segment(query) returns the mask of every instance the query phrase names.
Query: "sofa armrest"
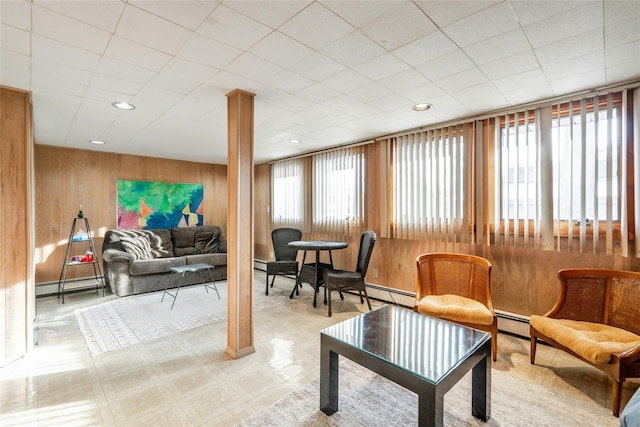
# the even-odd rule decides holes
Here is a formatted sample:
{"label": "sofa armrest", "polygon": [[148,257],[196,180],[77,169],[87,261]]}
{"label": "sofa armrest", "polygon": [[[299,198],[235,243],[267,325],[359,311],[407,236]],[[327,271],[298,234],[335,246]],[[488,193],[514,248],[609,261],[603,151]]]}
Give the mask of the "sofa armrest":
{"label": "sofa armrest", "polygon": [[126,262],[130,265],[136,259],[134,255],[127,252],[113,249],[106,249],[103,254],[103,260],[106,262]]}

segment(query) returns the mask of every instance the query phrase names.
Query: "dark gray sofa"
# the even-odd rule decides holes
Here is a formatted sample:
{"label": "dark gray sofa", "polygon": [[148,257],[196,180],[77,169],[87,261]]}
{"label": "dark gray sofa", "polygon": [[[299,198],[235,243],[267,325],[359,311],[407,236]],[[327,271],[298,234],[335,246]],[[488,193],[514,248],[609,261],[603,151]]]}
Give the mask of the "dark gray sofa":
{"label": "dark gray sofa", "polygon": [[[176,287],[180,278],[176,274],[170,279],[171,273],[169,267],[201,263],[207,263],[215,266],[212,272],[216,280],[227,280],[227,265],[226,242],[219,227],[212,225],[199,227],[140,230],[110,230],[106,232],[102,248],[104,278],[114,295],[124,296],[166,289],[165,286]],[[149,242],[150,254],[149,259],[142,259],[133,250],[127,251],[121,239],[132,241],[142,237]],[[182,285],[200,283],[201,275],[186,273]]]}

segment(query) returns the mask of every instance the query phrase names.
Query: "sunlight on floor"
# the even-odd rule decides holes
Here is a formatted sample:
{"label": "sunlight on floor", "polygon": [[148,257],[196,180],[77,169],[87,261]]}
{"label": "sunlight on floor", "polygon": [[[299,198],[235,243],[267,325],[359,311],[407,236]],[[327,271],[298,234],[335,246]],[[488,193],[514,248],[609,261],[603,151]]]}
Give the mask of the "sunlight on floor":
{"label": "sunlight on floor", "polygon": [[30,425],[36,419],[38,419],[38,426],[63,426],[68,427],[94,425],[100,425],[100,420],[96,415],[97,404],[84,400],[83,401],[73,402],[41,408],[36,408],[4,414],[2,418],[2,426],[13,427]]}
{"label": "sunlight on floor", "polygon": [[34,352],[28,355],[21,361],[13,365],[8,369],[0,370],[0,380],[12,380],[42,376],[85,369],[85,365],[75,345],[58,345],[41,349],[36,348]]}

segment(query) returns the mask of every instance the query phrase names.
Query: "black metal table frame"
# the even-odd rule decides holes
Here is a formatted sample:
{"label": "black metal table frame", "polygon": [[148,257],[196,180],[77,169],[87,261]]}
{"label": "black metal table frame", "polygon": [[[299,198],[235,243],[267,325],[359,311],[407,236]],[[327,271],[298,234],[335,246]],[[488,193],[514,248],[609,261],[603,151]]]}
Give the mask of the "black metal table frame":
{"label": "black metal table frame", "polygon": [[[314,283],[310,283],[314,290],[313,308],[317,306],[317,294],[323,282],[321,275],[323,270],[327,268],[333,269],[332,250],[346,249],[349,245],[345,242],[329,241],[317,241],[298,241],[290,242],[289,245],[293,247],[300,246],[300,250],[304,250],[303,258],[299,273],[297,276],[296,281],[289,298],[293,298],[295,292],[298,291],[298,287],[302,282],[303,271],[306,269],[312,269],[314,276]],[[320,251],[329,251],[330,264],[320,262]],[[307,253],[309,251],[315,251],[315,262],[311,263],[305,264]],[[326,290],[323,304],[327,304]],[[323,242],[326,246],[322,247]]]}
{"label": "black metal table frame", "polygon": [[[166,284],[162,298],[161,303],[163,302],[164,298],[167,294],[173,298],[171,309],[172,309],[177,299],[178,294],[185,275],[188,272],[197,272],[200,274],[202,281],[202,285],[204,285],[206,292],[209,293],[209,289],[215,290],[215,291],[219,299],[221,298],[217,289],[216,282],[211,270],[215,268],[215,266],[202,263],[197,264],[187,265],[182,266],[170,267],[171,273],[169,279]],[[175,293],[171,293],[168,289],[168,284],[170,283],[174,273],[181,274]],[[211,280],[211,286],[207,283],[203,274],[203,270],[208,270]]]}
{"label": "black metal table frame", "polygon": [[435,384],[418,376],[412,372],[392,364],[373,355],[327,335],[321,333],[320,408],[325,414],[330,415],[338,411],[338,375],[339,369],[338,356],[342,355],[378,374],[418,394],[419,400],[419,427],[439,427],[443,425],[444,412],[443,408],[444,396],[468,371],[472,369],[472,415],[484,421],[489,420],[491,409],[491,338],[476,348],[466,359],[461,361],[441,382]]}

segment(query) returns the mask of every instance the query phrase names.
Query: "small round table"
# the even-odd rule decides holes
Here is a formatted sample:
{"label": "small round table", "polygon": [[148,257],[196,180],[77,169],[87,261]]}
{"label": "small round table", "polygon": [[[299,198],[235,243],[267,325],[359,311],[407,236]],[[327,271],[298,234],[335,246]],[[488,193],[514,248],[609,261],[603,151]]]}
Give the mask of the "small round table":
{"label": "small round table", "polygon": [[[323,271],[326,269],[333,269],[332,252],[330,251],[348,248],[348,242],[321,240],[312,240],[308,241],[295,241],[288,243],[288,247],[295,249],[304,251],[302,265],[295,285],[290,295],[292,299],[294,294],[298,289],[298,285],[303,282],[309,283],[315,290],[314,295],[313,306],[317,307],[317,293],[320,287],[323,283]],[[320,251],[328,251],[329,255],[330,263],[320,263]],[[307,251],[315,251],[315,262],[311,263],[305,263]],[[325,305],[327,303],[325,294]]]}

